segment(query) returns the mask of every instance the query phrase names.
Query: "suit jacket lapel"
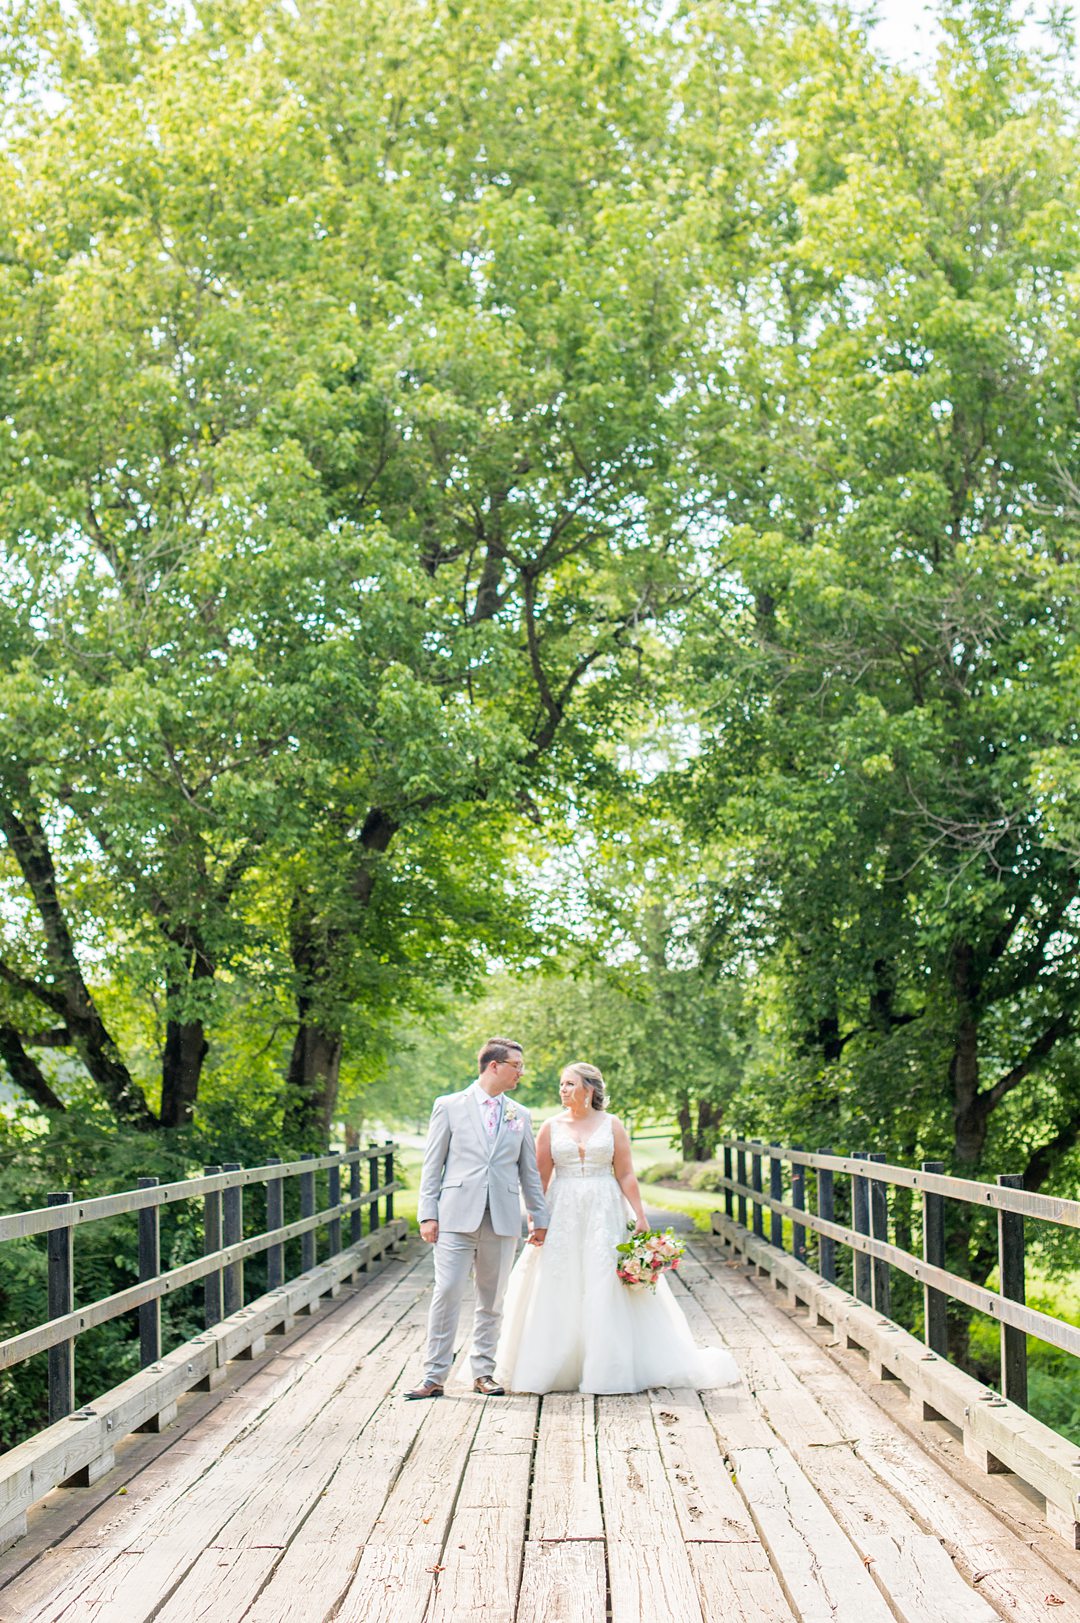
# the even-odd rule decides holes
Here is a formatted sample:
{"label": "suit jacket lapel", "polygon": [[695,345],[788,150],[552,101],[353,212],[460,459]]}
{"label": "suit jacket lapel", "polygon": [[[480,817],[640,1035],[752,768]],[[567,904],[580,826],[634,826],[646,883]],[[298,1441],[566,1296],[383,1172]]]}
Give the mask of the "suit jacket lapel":
{"label": "suit jacket lapel", "polygon": [[468,1091],[468,1098],[472,1120],[483,1152],[489,1163],[498,1137],[498,1133],[489,1137],[485,1124],[483,1113],[479,1099],[474,1088],[470,1087]]}

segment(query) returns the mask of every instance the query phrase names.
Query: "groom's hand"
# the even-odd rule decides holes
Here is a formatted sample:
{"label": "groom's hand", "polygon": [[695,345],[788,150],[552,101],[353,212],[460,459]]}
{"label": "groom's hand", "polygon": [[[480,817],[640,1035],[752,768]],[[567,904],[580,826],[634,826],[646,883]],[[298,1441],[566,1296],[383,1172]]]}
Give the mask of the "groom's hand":
{"label": "groom's hand", "polygon": [[527,1243],[532,1245],[539,1246],[543,1244],[547,1232],[547,1228],[537,1228],[533,1227],[531,1231]]}
{"label": "groom's hand", "polygon": [[421,1239],[426,1243],[433,1244],[437,1241],[439,1229],[437,1220],[426,1220],[420,1223],[419,1228]]}

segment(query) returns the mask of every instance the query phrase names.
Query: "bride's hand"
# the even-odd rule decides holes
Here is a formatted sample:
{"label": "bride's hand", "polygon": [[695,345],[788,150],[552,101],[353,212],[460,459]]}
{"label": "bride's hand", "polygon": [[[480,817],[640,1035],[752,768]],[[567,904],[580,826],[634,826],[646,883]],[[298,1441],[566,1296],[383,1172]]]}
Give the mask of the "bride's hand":
{"label": "bride's hand", "polygon": [[638,1219],[633,1232],[637,1235],[648,1231],[650,1227],[648,1220],[643,1216]]}

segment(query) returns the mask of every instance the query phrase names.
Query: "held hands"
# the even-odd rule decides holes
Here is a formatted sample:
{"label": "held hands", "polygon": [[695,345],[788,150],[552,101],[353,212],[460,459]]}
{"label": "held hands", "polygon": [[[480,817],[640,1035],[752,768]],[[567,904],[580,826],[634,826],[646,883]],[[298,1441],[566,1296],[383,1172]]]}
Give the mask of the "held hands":
{"label": "held hands", "polygon": [[419,1224],[419,1230],[422,1241],[429,1244],[433,1244],[438,1240],[439,1226],[437,1220],[425,1220]]}
{"label": "held hands", "polygon": [[546,1236],[547,1228],[537,1228],[533,1226],[530,1219],[530,1231],[527,1243],[531,1245],[538,1246],[542,1245]]}

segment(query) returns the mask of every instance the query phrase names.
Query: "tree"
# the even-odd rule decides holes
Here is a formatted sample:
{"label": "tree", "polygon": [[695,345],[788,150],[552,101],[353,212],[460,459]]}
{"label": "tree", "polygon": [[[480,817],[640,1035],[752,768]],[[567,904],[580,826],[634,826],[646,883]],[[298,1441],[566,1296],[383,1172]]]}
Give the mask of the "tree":
{"label": "tree", "polygon": [[[810,78],[793,102],[790,247],[765,269],[754,291],[775,325],[714,375],[717,423],[743,420],[765,477],[733,492],[727,515],[729,571],[699,623],[690,679],[710,718],[702,758],[671,793],[693,781],[694,827],[711,832],[730,869],[714,900],[713,952],[749,954],[760,967],[760,1008],[784,1040],[777,1062],[800,1080],[788,1116],[825,1141],[839,1131],[868,1133],[903,1157],[943,1153],[967,1175],[1018,1163],[1032,1189],[1064,1179],[1080,1133],[1074,1074],[1080,1003],[1076,853],[1035,797],[1077,745],[1069,682],[1077,660],[1075,514],[1063,496],[1061,469],[1075,466],[1075,153],[1064,100],[1050,72],[1023,51],[1007,7],[948,7],[938,68],[927,85],[863,59],[857,99]],[[974,1278],[992,1267],[991,1249],[976,1234],[959,1236]]]}
{"label": "tree", "polygon": [[[15,1073],[46,1097],[30,1056],[61,955],[73,991],[49,1042],[74,1041],[113,1108],[174,1126],[191,1119],[225,974],[284,979],[296,1003],[285,1127],[300,1140],[323,1134],[334,1108],[348,1014],[404,940],[425,938],[409,908],[418,874],[453,875],[442,831],[451,826],[474,848],[460,871],[491,870],[454,952],[500,943],[501,856],[510,819],[544,815],[648,689],[649,630],[685,602],[697,565],[680,379],[696,340],[682,215],[687,192],[671,162],[669,42],[635,6],[540,17],[527,5],[430,12],[430,7],[212,5],[167,13],[145,4],[66,19],[50,6],[21,6],[13,35],[1,316],[7,362],[6,647],[3,730],[17,816],[49,850],[64,947],[9,834],[11,894],[24,908],[8,978]],[[99,1015],[83,1039],[72,1009],[95,1010],[88,953],[162,1007],[160,1108],[156,1116]],[[460,885],[433,902],[428,942],[445,938]]]}

